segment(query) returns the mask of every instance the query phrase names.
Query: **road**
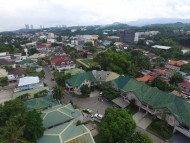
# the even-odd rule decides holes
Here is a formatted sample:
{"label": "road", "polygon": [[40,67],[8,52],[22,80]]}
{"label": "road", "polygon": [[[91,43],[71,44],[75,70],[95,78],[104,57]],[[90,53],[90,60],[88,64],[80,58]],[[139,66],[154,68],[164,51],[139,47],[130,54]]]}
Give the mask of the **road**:
{"label": "road", "polygon": [[44,77],[43,82],[47,84],[47,85],[50,89],[54,89],[52,88],[55,87],[57,85],[54,79],[54,81],[51,80],[55,78],[54,77],[47,65],[46,65],[42,67],[44,68],[43,69],[45,73],[45,79]]}

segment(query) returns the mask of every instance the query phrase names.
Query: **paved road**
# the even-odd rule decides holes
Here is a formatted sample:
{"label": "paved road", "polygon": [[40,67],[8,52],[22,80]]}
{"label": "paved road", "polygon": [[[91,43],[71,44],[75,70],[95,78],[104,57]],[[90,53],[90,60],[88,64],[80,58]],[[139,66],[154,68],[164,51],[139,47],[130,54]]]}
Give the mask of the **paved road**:
{"label": "paved road", "polygon": [[55,87],[57,85],[56,82],[51,80],[52,79],[54,79],[54,77],[47,65],[46,65],[42,67],[44,68],[43,69],[45,73],[45,77],[43,81],[43,82],[47,84],[50,89],[54,89],[52,88]]}

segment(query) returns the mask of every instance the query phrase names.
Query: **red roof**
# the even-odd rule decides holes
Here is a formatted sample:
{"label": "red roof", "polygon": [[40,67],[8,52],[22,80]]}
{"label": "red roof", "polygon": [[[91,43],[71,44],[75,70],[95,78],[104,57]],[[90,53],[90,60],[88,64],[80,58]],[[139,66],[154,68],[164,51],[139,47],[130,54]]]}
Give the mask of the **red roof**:
{"label": "red roof", "polygon": [[37,49],[46,48],[46,45],[37,45],[36,47]]}
{"label": "red roof", "polygon": [[178,86],[188,88],[190,88],[190,82],[186,81],[183,82],[179,83],[178,82]]}
{"label": "red roof", "polygon": [[70,61],[71,59],[69,55],[63,55],[65,56],[60,56],[56,57],[51,60],[51,64],[55,64],[59,62]]}

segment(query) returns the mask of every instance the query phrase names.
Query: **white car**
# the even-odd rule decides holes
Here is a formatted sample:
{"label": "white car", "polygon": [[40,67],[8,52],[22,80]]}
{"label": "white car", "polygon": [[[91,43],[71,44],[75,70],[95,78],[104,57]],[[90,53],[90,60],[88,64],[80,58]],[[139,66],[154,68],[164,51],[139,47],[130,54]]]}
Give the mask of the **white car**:
{"label": "white car", "polygon": [[96,118],[100,120],[103,118],[103,115],[99,114],[96,113],[94,116]]}

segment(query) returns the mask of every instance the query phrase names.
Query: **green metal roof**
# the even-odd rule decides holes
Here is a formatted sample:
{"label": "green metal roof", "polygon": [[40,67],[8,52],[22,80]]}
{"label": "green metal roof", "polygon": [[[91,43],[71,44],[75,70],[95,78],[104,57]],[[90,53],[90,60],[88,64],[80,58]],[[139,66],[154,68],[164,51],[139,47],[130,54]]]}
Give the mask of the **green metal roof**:
{"label": "green metal roof", "polygon": [[112,84],[117,88],[122,89],[127,83],[130,79],[130,78],[123,76],[119,76],[118,78],[112,81]]}
{"label": "green metal roof", "polygon": [[43,124],[45,128],[46,128],[62,123],[67,122],[73,119],[77,118],[81,116],[81,112],[77,109],[74,109],[71,104],[67,104],[69,105],[63,106],[62,105],[54,107],[50,109],[45,110],[42,112]]}
{"label": "green metal roof", "polygon": [[26,59],[24,59],[17,64],[19,64],[23,65],[24,64],[35,63],[35,61],[28,58]]}
{"label": "green metal roof", "polygon": [[185,100],[170,93],[167,93],[162,91],[155,87],[151,87],[147,85],[144,83],[138,82],[133,79],[130,79],[128,83],[124,86],[123,90],[127,92],[134,92],[138,99],[142,102],[146,103],[151,106],[151,107],[156,109],[159,108],[165,108],[169,110],[180,123],[183,123],[189,126],[190,126],[190,104],[186,101]]}
{"label": "green metal roof", "polygon": [[67,82],[70,86],[74,87],[78,87],[86,80],[88,80],[92,82],[95,82],[96,80],[92,73],[93,72],[88,71],[90,72],[86,72],[75,75],[74,76],[67,80],[66,79],[66,84]]}
{"label": "green metal roof", "polygon": [[74,122],[72,121],[70,122],[68,122],[62,125],[57,126],[53,128],[49,129],[45,131],[43,136],[38,140],[38,143],[70,143],[74,142],[81,143],[95,143],[91,134],[89,130],[83,125],[76,126]]}
{"label": "green metal roof", "polygon": [[45,97],[35,98],[27,100],[24,102],[27,107],[28,110],[32,110],[34,109],[39,110],[46,109],[50,107],[55,106],[59,104],[57,100],[56,102],[56,100],[49,96],[43,96]]}

